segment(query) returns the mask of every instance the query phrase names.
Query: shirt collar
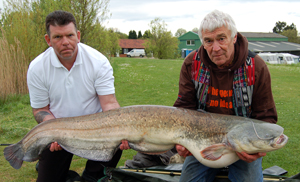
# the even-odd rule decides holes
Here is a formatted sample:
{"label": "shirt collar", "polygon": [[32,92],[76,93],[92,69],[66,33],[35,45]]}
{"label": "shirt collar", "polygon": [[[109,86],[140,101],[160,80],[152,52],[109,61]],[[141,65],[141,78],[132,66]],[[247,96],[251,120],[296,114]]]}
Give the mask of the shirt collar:
{"label": "shirt collar", "polygon": [[[53,48],[52,47],[48,48],[51,49],[51,53],[50,58],[51,63],[54,67],[61,68],[59,67],[64,67],[59,60]],[[78,43],[78,51],[77,56],[75,62],[73,66],[82,64],[81,46],[79,46],[80,44]]]}

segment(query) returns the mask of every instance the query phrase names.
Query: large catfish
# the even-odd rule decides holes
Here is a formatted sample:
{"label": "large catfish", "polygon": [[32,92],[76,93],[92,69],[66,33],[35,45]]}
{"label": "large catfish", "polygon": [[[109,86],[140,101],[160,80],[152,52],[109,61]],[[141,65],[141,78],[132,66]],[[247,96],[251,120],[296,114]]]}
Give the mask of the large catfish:
{"label": "large catfish", "polygon": [[161,153],[174,147],[175,144],[179,144],[187,148],[200,162],[209,167],[218,168],[227,166],[238,160],[235,151],[240,152],[244,151],[249,154],[260,152],[268,152],[281,148],[287,143],[288,137],[283,134],[283,129],[281,126],[243,117],[208,113],[166,106],[130,106],[95,114],[77,117],[62,118],[46,121],[33,128],[22,140],[15,144],[9,146],[4,149],[4,155],[6,159],[15,169],[19,169],[24,161],[32,162],[39,159],[39,154],[53,142],[57,141],[62,148],[69,152],[84,158],[97,161],[107,161],[111,159],[123,139],[128,140],[131,148],[135,150],[147,153]]}

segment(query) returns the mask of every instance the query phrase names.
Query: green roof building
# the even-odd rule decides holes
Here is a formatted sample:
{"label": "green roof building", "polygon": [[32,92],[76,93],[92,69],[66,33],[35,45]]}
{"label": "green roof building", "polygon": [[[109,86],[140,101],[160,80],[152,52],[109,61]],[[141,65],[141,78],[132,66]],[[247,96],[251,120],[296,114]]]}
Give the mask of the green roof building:
{"label": "green roof building", "polygon": [[196,49],[200,47],[202,45],[200,40],[198,34],[195,33],[191,31],[188,32],[179,37],[178,38],[180,42],[179,45],[179,50],[181,50],[181,54],[183,58],[187,56],[191,51]]}

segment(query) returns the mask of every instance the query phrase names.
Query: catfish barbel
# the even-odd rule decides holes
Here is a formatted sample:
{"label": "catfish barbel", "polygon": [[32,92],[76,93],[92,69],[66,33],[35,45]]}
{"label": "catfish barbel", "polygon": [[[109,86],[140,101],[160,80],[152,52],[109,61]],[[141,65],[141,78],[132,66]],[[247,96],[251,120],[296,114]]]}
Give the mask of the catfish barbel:
{"label": "catfish barbel", "polygon": [[22,140],[15,144],[9,146],[4,149],[4,156],[11,166],[18,170],[22,165],[23,161],[31,162],[39,159],[39,154],[53,142],[56,142],[65,150],[78,156],[95,161],[109,161],[117,150],[122,140],[128,140],[130,147],[135,150],[146,153],[162,153],[174,147],[175,144],[180,144],[186,148],[203,164],[209,167],[218,168],[227,166],[238,160],[238,158],[235,151],[240,152],[244,151],[249,154],[272,151],[283,147],[288,142],[288,137],[283,134],[283,128],[279,125],[242,117],[201,112],[193,110],[164,106],[157,106],[145,105],[143,106],[132,106],[124,107],[100,113],[76,117],[60,118],[46,121],[36,126],[30,131],[26,135]]}

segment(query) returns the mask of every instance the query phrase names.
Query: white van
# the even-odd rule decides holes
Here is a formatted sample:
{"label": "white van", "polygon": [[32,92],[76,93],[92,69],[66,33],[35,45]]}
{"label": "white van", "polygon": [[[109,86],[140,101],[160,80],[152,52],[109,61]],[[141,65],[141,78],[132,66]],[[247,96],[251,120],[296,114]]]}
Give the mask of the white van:
{"label": "white van", "polygon": [[143,49],[132,49],[131,51],[127,53],[127,57],[136,57],[134,56],[144,57],[145,55],[145,50]]}
{"label": "white van", "polygon": [[276,53],[258,53],[259,56],[266,62],[272,64],[280,64],[280,59],[279,61],[278,57]]}

